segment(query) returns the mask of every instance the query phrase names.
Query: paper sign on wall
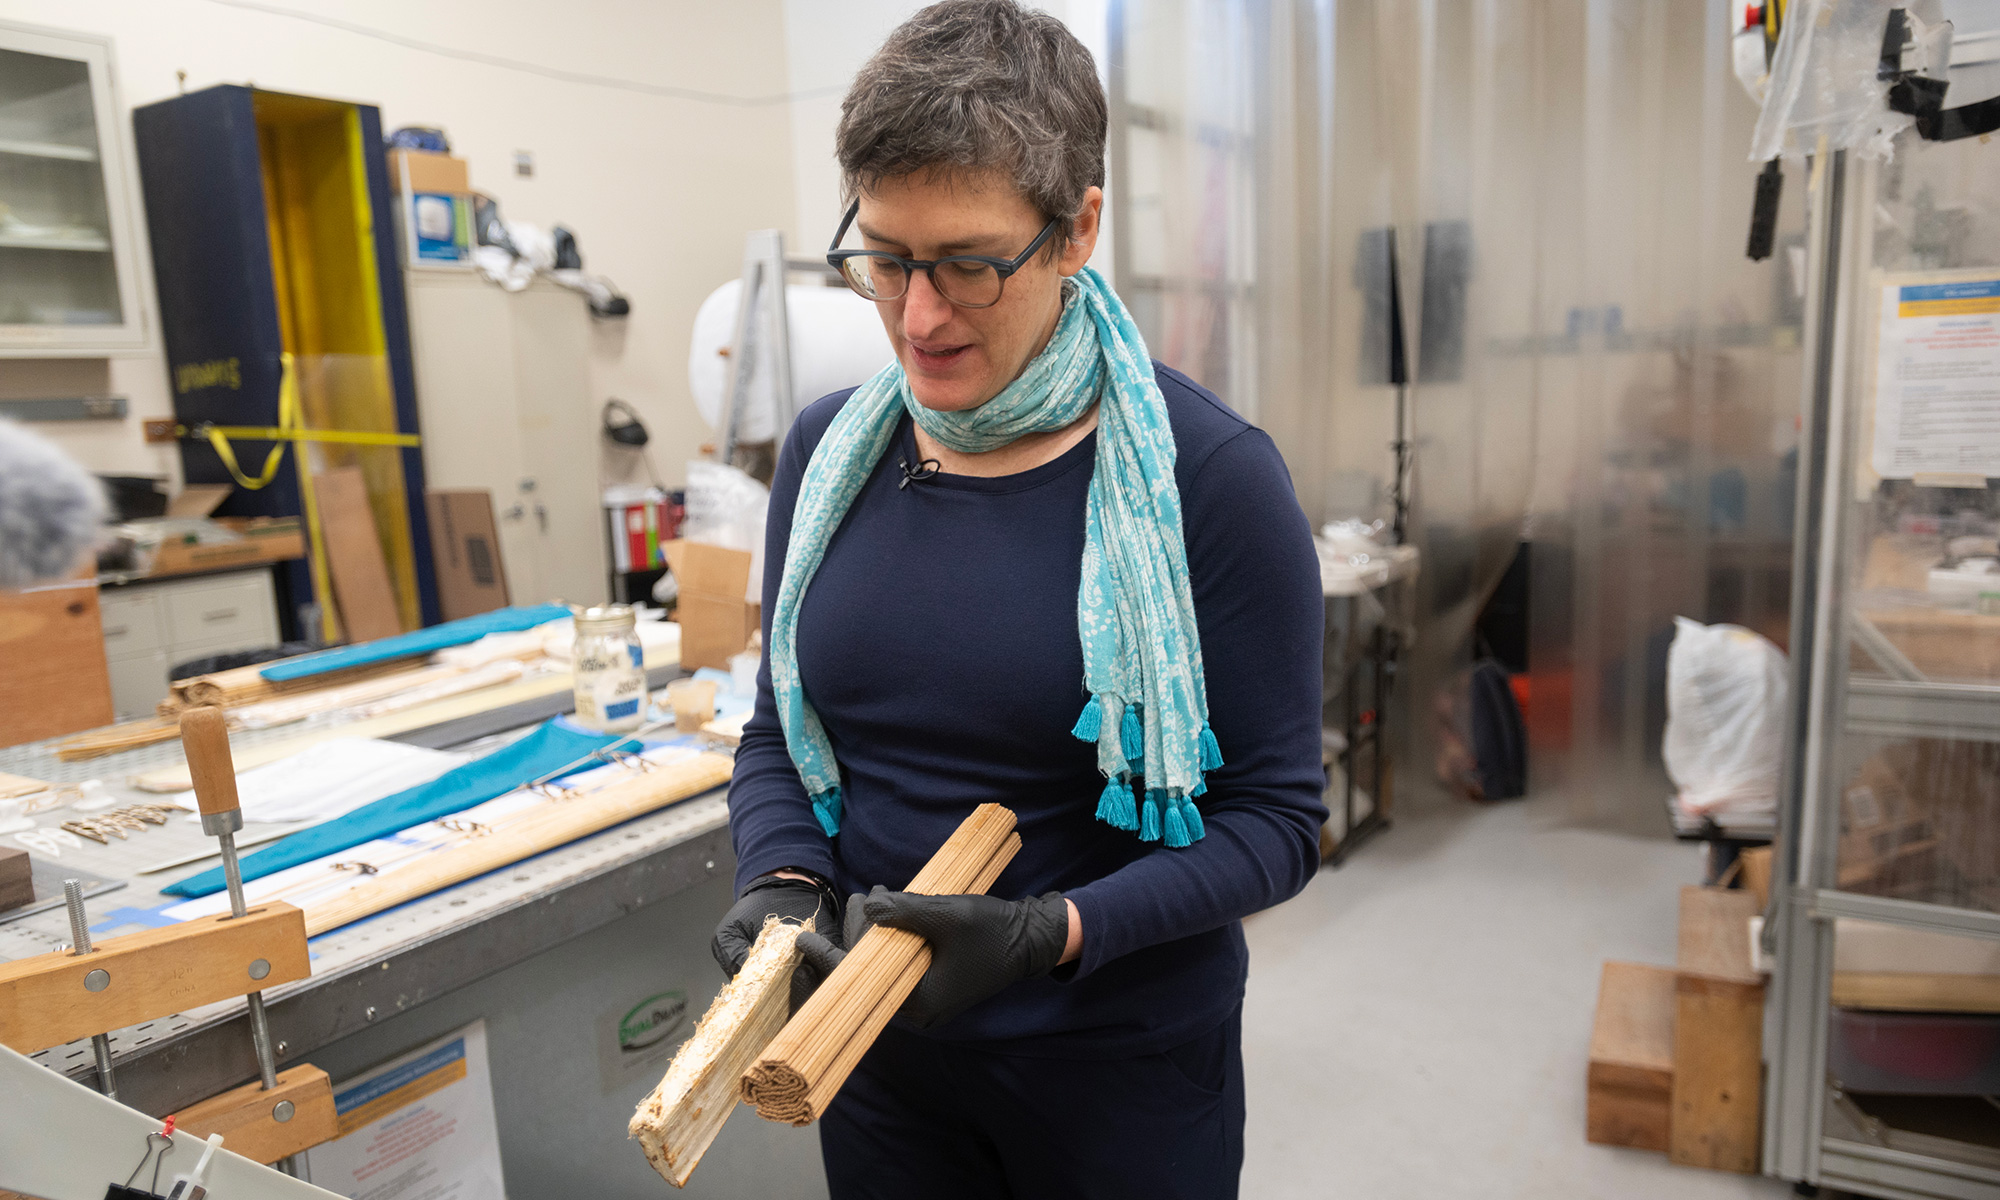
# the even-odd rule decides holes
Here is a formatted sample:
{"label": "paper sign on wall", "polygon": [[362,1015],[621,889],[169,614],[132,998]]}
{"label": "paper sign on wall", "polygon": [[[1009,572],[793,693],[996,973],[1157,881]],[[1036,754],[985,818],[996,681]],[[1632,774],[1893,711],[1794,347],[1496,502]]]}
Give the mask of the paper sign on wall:
{"label": "paper sign on wall", "polygon": [[1881,293],[1872,466],[1881,477],[1906,479],[1925,475],[2000,477],[2000,278],[1969,278],[1942,282],[1891,282]]}
{"label": "paper sign on wall", "polygon": [[335,1086],[338,1138],[307,1151],[312,1183],[356,1200],[505,1200],[483,1019]]}

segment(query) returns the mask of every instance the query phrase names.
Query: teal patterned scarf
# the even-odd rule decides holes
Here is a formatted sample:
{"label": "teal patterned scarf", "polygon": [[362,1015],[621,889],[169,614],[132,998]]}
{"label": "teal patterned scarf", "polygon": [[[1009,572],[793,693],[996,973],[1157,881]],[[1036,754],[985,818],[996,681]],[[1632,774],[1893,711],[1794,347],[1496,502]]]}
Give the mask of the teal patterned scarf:
{"label": "teal patterned scarf", "polygon": [[[881,458],[904,411],[937,442],[965,454],[1000,448],[1027,434],[1062,429],[1099,403],[1096,458],[1085,511],[1086,536],[1077,609],[1088,697],[1072,733],[1097,746],[1098,768],[1106,779],[1095,817],[1147,840],[1183,848],[1204,835],[1194,798],[1206,791],[1204,773],[1222,765],[1219,748],[1208,726],[1205,686],[1185,550],[1173,435],[1146,347],[1127,310],[1099,273],[1087,267],[1065,285],[1065,307],[1047,347],[999,394],[971,411],[943,412],[927,409],[912,396],[900,363],[893,363],[860,387],[834,418],[806,468],[794,511],[784,571],[771,620],[770,669],[774,697],[790,752],[824,831],[831,837],[841,828],[842,794],[835,755],[799,680],[796,640],[799,607],[832,535]],[[1145,780],[1144,801],[1134,800],[1134,776]]]}

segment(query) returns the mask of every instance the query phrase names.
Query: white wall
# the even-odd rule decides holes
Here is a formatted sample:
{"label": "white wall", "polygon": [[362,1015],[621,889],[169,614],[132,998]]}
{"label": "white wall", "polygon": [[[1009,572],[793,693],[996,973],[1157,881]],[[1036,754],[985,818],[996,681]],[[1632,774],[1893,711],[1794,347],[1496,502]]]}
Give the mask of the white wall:
{"label": "white wall", "polygon": [[[595,325],[591,394],[625,399],[639,408],[655,436],[649,452],[662,478],[675,482],[712,432],[695,412],[685,380],[689,332],[698,304],[714,287],[740,273],[743,232],[784,226],[794,254],[822,251],[841,214],[833,138],[842,97],[855,72],[897,24],[922,6],[909,0],[663,0],[643,5],[607,0],[426,0],[0,0],[0,19],[111,36],[121,102],[127,109],[176,94],[179,69],[189,90],[224,82],[377,104],[386,130],[405,125],[439,125],[470,164],[474,187],[497,197],[506,216],[575,230],[590,270],[611,277],[633,302],[629,320]],[[142,443],[141,420],[172,415],[150,281],[145,296],[157,343],[151,354],[71,363],[0,360],[0,395],[123,394],[133,414],[124,422],[40,426],[101,472],[178,475],[178,452]],[[1052,0],[1042,6],[1063,18],[1104,67],[1106,0]],[[773,102],[747,106],[661,96],[634,89],[553,78],[524,66]],[[536,176],[517,179],[510,160],[517,149],[534,153]],[[641,476],[628,456],[607,464],[608,473]],[[1109,237],[1093,261],[1109,272]]]}
{"label": "white wall", "polygon": [[[630,319],[596,326],[591,376],[596,403],[613,394],[640,408],[655,435],[651,451],[663,477],[677,480],[709,430],[695,413],[686,386],[688,334],[697,305],[715,285],[739,273],[744,230],[788,224],[796,212],[787,104],[731,105],[554,78],[389,40],[399,39],[558,70],[741,97],[783,97],[789,86],[779,0],[617,2],[613,0],[425,0],[0,0],[0,19],[112,36],[121,102],[128,108],[175,94],[177,70],[186,70],[188,90],[223,82],[378,104],[386,130],[412,124],[441,126],[471,166],[473,186],[496,196],[508,217],[567,226],[577,234],[588,270],[610,276],[633,301]],[[142,445],[140,420],[171,414],[162,347],[147,355],[97,363],[68,366],[0,361],[0,383],[9,394],[55,394],[64,382],[130,396],[134,414],[120,426],[42,425],[98,471],[177,473],[177,451]],[[535,177],[515,178],[510,158],[517,149],[535,154]],[[353,24],[388,36],[331,27],[288,12]]]}

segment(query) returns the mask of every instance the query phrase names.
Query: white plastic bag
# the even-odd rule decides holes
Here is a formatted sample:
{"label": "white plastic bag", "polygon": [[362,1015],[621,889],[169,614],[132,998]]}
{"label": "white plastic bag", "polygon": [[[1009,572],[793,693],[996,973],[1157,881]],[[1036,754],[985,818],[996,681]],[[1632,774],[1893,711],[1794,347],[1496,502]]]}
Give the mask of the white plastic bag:
{"label": "white plastic bag", "polygon": [[1734,625],[1704,625],[1678,616],[1667,665],[1667,720],[1661,753],[1668,773],[1678,789],[1677,804],[1687,816],[1775,812],[1789,694],[1789,672],[1786,654],[1761,635]]}

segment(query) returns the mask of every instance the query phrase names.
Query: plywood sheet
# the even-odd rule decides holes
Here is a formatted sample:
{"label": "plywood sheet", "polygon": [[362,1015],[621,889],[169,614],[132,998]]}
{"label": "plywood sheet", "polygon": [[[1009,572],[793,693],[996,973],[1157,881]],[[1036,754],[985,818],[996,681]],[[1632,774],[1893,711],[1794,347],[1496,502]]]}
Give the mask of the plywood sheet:
{"label": "plywood sheet", "polygon": [[369,505],[362,470],[358,467],[342,467],[319,473],[314,482],[329,568],[344,635],[351,643],[404,633],[383,547]]}
{"label": "plywood sheet", "polygon": [[96,584],[79,582],[14,592],[0,592],[0,746],[9,746],[107,725],[114,717]]}

